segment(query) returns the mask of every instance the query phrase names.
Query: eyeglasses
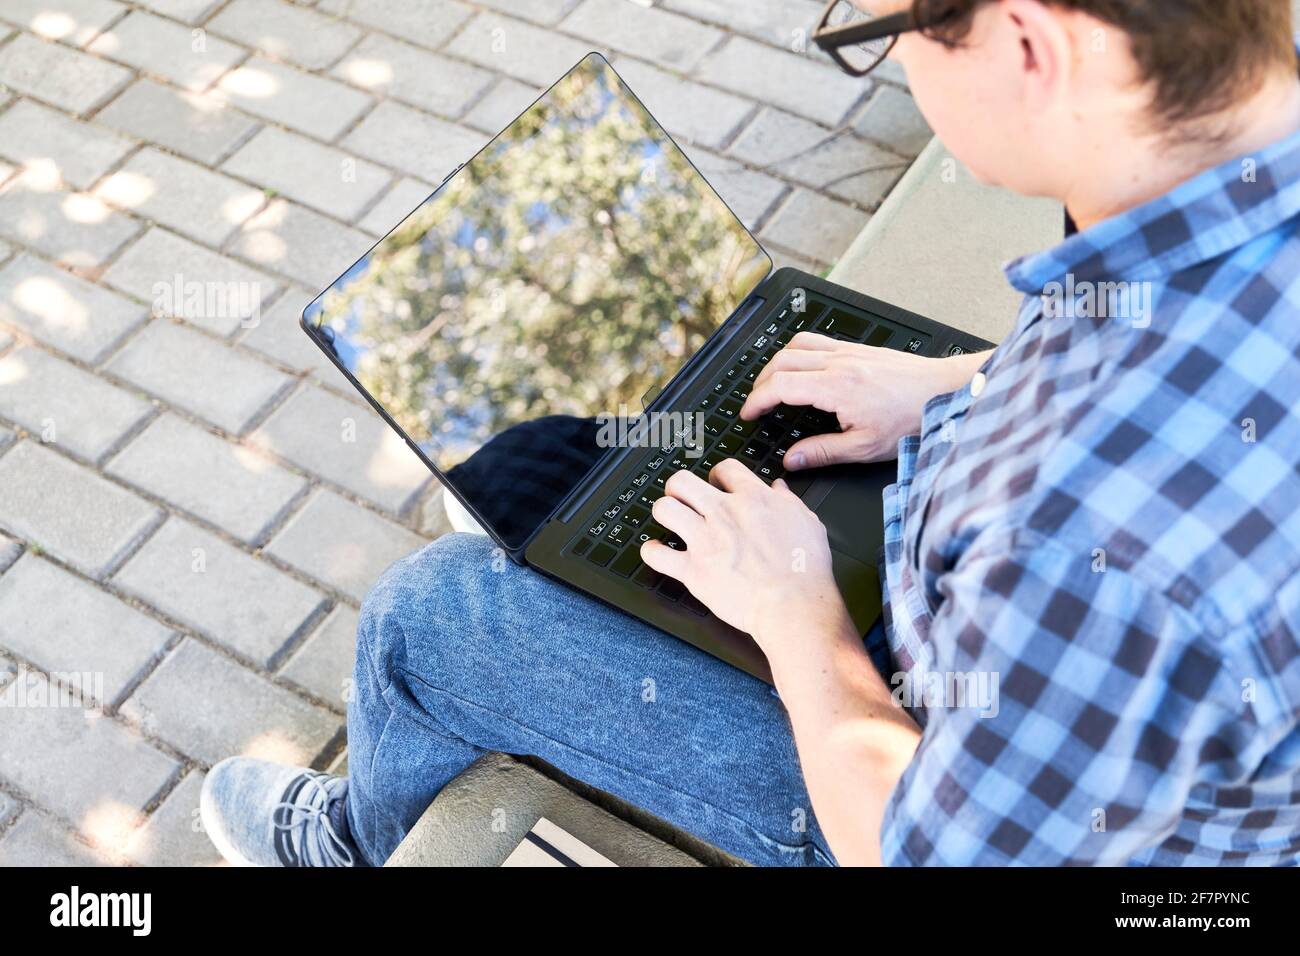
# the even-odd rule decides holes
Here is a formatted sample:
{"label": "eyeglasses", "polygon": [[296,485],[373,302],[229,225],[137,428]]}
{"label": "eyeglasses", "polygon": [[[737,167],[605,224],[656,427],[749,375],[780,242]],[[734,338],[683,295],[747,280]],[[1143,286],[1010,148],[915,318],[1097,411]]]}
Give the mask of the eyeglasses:
{"label": "eyeglasses", "polygon": [[881,17],[877,17],[861,9],[849,0],[829,0],[812,35],[813,41],[834,60],[843,71],[855,77],[865,76],[883,62],[897,41],[900,34],[928,28],[947,18],[948,11],[936,18],[934,22],[919,22],[910,9]]}

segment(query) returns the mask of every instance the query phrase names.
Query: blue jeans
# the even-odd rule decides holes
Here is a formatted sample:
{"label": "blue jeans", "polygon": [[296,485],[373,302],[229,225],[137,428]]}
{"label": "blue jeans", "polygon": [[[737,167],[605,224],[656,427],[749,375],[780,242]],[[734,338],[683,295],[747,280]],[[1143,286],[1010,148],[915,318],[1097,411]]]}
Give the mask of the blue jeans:
{"label": "blue jeans", "polygon": [[834,862],[810,808],[785,710],[770,686],[674,638],[501,557],[487,537],[450,534],[389,568],[366,599],[359,628],[354,695],[349,706],[349,823],[363,855],[377,865],[387,858],[443,787],[487,751],[536,755],[569,775],[640,806],[736,856],[763,865],[816,865]]}

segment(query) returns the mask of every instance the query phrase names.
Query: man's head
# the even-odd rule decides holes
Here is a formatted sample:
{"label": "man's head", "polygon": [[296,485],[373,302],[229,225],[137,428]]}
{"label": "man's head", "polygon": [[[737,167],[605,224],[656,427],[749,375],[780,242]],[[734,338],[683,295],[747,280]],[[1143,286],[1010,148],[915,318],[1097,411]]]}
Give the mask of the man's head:
{"label": "man's head", "polygon": [[1294,83],[1297,66],[1291,26],[1291,0],[856,0],[860,7],[878,15],[911,8],[920,22],[940,25],[902,36],[892,54],[905,66],[914,97],[941,139],[980,178],[1026,193],[1066,198],[1073,184],[1068,180],[1086,175],[1092,160],[1132,139],[1155,139],[1169,146],[1212,147],[1235,134],[1238,121],[1250,121],[1234,108],[1288,74]]}

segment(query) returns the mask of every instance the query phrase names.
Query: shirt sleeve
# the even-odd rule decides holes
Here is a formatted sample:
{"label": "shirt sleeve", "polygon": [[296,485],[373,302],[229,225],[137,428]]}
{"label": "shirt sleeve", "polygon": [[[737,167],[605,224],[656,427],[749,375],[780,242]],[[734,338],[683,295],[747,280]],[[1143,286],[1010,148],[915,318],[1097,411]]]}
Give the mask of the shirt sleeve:
{"label": "shirt sleeve", "polygon": [[897,700],[925,705],[926,722],[920,747],[889,800],[881,832],[884,861],[892,865],[1035,865],[1139,863],[1176,834],[1192,788],[1203,782],[1226,785],[1247,776],[1258,725],[1242,693],[1243,674],[1210,642],[1188,611],[1116,568],[1101,570],[1093,553],[1073,554],[1052,541],[1020,547],[1004,542],[995,547],[973,547],[938,582],[943,601],[931,625],[931,659],[894,687]]}

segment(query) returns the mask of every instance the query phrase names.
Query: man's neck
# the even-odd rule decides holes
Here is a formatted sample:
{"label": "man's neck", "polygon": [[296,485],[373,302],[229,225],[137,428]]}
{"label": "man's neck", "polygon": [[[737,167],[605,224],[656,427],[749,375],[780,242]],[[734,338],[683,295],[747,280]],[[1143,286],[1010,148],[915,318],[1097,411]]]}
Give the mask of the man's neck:
{"label": "man's neck", "polygon": [[1085,173],[1066,198],[1066,207],[1080,230],[1153,200],[1202,172],[1263,149],[1300,131],[1300,81],[1284,78],[1269,83],[1248,101],[1234,108],[1231,135],[1220,141],[1171,146],[1167,137],[1154,136],[1131,140],[1131,148],[1115,148],[1113,141],[1093,154],[1097,164]]}

